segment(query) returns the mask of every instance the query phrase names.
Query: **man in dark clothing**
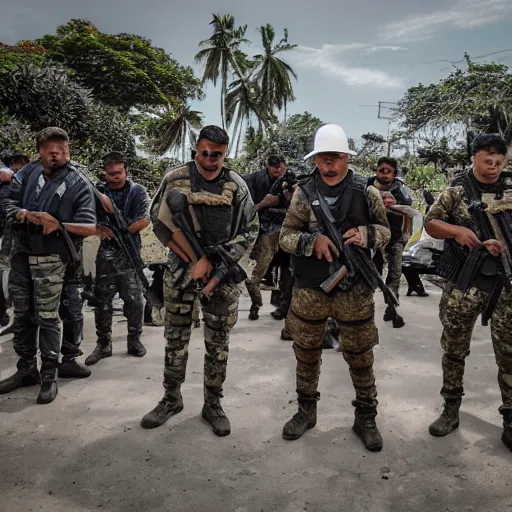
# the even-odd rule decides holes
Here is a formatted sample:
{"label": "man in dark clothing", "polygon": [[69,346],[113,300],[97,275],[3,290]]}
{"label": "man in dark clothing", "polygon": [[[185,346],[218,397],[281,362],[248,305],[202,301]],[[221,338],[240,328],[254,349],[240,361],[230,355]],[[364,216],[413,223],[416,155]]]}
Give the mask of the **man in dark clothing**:
{"label": "man in dark clothing", "polygon": [[250,278],[246,280],[246,286],[250,296],[252,304],[250,310],[249,319],[254,320],[259,318],[258,311],[263,304],[260,289],[260,284],[278,249],[279,234],[286,211],[281,199],[276,195],[270,193],[273,186],[285,171],[280,157],[275,155],[268,158],[266,170],[256,172],[244,177],[259,215],[260,229],[258,238],[249,257],[256,262]]}
{"label": "man in dark clothing", "polygon": [[[394,158],[382,157],[379,161],[376,176],[368,178],[368,186],[372,185],[380,191],[387,210],[387,216],[391,232],[391,239],[383,251],[377,251],[374,261],[381,274],[384,266],[384,259],[386,259],[388,269],[386,283],[398,299],[402,267],[402,256],[406,242],[404,234],[404,230],[407,219],[400,213],[389,209],[394,204],[412,206],[412,199],[402,182],[396,178],[397,168],[397,163]],[[405,325],[402,317],[397,314],[388,306],[384,315],[384,321],[393,321],[393,327],[400,328]]]}
{"label": "man in dark clothing", "polygon": [[[61,328],[58,313],[66,270],[69,263],[78,261],[83,238],[95,234],[96,222],[94,198],[89,184],[84,178],[69,162],[69,138],[65,131],[58,128],[46,128],[37,134],[36,145],[41,160],[26,166],[14,176],[7,199],[3,201],[2,207],[7,217],[15,220],[13,227],[15,232],[11,258],[9,289],[14,306],[14,347],[19,357],[18,370],[13,376],[0,382],[0,393],[6,393],[20,387],[42,383],[37,403],[50,403],[56,398],[57,390],[58,361],[61,344]],[[42,364],[40,376],[36,365],[38,330]]]}
{"label": "man in dark clothing", "polygon": [[[94,365],[101,359],[112,356],[112,330],[113,300],[117,291],[124,302],[123,310],[128,322],[128,338],[127,342],[128,354],[137,357],[144,357],[146,350],[140,339],[143,321],[144,307],[142,284],[127,259],[110,229],[104,226],[98,226],[97,234],[102,238],[96,260],[96,273],[95,296],[96,303],[95,314],[97,345],[92,353],[86,359],[85,365]],[[96,186],[121,213],[125,221],[139,251],[141,247],[140,231],[149,225],[149,198],[145,188],[127,178],[124,155],[113,151],[104,158],[105,182]]]}

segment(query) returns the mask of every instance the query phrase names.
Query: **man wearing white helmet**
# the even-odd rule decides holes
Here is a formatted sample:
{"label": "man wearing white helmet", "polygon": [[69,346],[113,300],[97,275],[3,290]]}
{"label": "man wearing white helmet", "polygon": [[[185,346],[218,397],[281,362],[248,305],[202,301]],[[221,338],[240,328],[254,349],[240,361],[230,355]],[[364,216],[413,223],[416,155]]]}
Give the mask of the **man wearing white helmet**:
{"label": "man wearing white helmet", "polygon": [[356,175],[348,166],[349,155],[355,154],[349,147],[344,130],[339,126],[330,124],[320,128],[316,134],[314,150],[305,159],[313,158],[316,168],[309,177],[301,181],[293,196],[280,236],[280,247],[292,255],[292,265],[296,280],[288,322],[292,332],[297,363],[296,375],[299,410],[284,426],[283,435],[284,439],[297,439],[317,423],[316,404],[320,396],[317,390],[320,373],[322,347],[325,325],[328,317],[334,318],[340,326],[342,352],[348,364],[356,395],[353,404],[355,408],[355,421],[353,429],[369,451],[381,451],[383,442],[375,422],[377,411],[377,394],[373,370],[373,348],[378,342],[378,332],[374,322],[374,290],[367,285],[356,268],[350,268],[348,273],[330,293],[326,293],[320,286],[335,270],[344,269],[344,254],[339,254],[332,240],[323,234],[325,228],[319,220],[318,208],[329,211],[335,227],[343,238],[345,246],[353,244],[367,253],[365,257],[371,258],[370,250],[385,247],[391,237],[385,209],[379,192],[372,186],[368,186],[365,179]]}

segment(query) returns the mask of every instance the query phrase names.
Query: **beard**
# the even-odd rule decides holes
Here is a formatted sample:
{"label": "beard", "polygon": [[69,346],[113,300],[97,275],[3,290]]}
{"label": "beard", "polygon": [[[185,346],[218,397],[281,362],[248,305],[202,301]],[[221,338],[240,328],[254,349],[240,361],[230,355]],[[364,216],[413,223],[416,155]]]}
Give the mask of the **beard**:
{"label": "beard", "polygon": [[376,177],[376,180],[379,184],[384,185],[388,185],[392,183],[392,179],[382,178]]}

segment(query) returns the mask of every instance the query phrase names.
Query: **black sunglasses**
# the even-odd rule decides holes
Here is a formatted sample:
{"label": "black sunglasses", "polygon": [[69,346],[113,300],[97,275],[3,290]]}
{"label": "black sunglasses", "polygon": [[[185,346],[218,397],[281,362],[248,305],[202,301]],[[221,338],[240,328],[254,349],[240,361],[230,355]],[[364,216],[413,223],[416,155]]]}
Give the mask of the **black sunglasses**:
{"label": "black sunglasses", "polygon": [[218,159],[224,156],[224,153],[219,151],[210,152],[206,151],[203,151],[199,154],[204,158],[213,158]]}

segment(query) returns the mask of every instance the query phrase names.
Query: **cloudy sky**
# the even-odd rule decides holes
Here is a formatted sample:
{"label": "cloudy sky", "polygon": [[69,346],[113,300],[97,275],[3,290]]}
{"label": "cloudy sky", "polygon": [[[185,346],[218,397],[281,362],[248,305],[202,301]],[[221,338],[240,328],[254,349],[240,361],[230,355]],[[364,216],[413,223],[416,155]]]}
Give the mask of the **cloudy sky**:
{"label": "cloudy sky", "polygon": [[[190,2],[171,0],[3,0],[0,21],[0,40],[11,44],[20,39],[30,39],[54,32],[57,25],[64,23],[71,18],[88,18],[102,31],[111,33],[128,32],[143,35],[168,51],[182,64],[192,65],[200,75],[201,70],[192,59],[198,48],[198,42],[211,36],[211,13],[232,13],[239,24],[248,24],[247,36],[253,43],[247,50],[250,55],[259,53],[257,26],[270,22],[280,36],[284,27],[288,28],[290,42],[300,45],[288,58],[298,72],[299,80],[295,87],[297,99],[289,108],[291,114],[307,110],[325,121],[342,124],[350,137],[357,138],[367,130],[386,134],[388,121],[376,118],[378,101],[394,102],[401,98],[407,88],[420,82],[429,83],[447,75],[466,52],[473,56],[482,56],[496,51],[495,60],[512,66],[512,50],[512,0],[385,0],[356,0],[196,0]],[[205,113],[205,123],[218,123],[220,117],[218,91],[209,85],[206,100],[194,106]]]}

